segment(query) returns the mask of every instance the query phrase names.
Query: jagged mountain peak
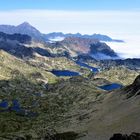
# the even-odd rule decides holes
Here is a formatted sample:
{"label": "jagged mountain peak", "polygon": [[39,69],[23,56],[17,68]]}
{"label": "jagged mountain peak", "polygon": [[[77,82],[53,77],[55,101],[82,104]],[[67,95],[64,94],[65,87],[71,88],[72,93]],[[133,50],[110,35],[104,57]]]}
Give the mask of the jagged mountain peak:
{"label": "jagged mountain peak", "polygon": [[18,27],[23,28],[31,28],[38,31],[39,32],[38,30],[29,23],[25,21],[25,22],[22,23],[15,27],[20,28]]}
{"label": "jagged mountain peak", "polygon": [[15,34],[16,33],[21,34],[25,34],[30,36],[35,40],[40,41],[44,41],[45,43],[45,38],[44,38],[42,33],[29,23],[28,22],[24,22],[16,26],[6,25],[2,26],[4,25],[0,25],[0,31],[8,34]]}
{"label": "jagged mountain peak", "polygon": [[25,21],[24,22],[18,25],[19,26],[23,25],[21,26],[25,25],[28,26],[32,26],[29,22]]}
{"label": "jagged mountain peak", "polygon": [[18,29],[20,29],[24,31],[26,30],[27,31],[31,31],[32,33],[35,32],[40,34],[41,35],[40,31],[38,30],[33,26],[29,23],[28,22],[24,22],[15,27]]}

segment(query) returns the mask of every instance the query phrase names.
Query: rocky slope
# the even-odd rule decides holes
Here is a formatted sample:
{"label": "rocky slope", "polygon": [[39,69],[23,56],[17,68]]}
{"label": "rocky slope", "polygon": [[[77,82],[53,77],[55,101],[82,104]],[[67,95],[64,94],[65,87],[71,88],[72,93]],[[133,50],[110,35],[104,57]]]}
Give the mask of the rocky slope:
{"label": "rocky slope", "polygon": [[15,56],[20,57],[32,57],[33,55],[33,49],[27,47],[23,44],[31,44],[31,37],[27,35],[14,34],[12,35],[6,34],[1,32],[0,35],[0,49],[5,51]]}
{"label": "rocky slope", "polygon": [[35,53],[36,53],[42,56],[51,57],[60,57],[65,56],[63,57],[71,58],[81,56],[85,56],[98,59],[102,59],[115,58],[117,57],[117,54],[108,46],[104,43],[102,43],[97,40],[92,39],[72,38],[67,38],[64,40],[60,42],[57,42],[52,44],[48,43],[44,43],[36,41],[34,41],[31,37],[27,35],[15,34],[12,35],[3,33],[1,31],[0,36],[0,49],[2,49],[16,56],[21,58],[26,57],[33,57]]}
{"label": "rocky slope", "polygon": [[140,70],[140,59],[138,58],[134,58],[132,59],[125,59],[111,60],[104,60],[100,61],[100,63],[99,64],[102,69],[107,69],[108,68],[118,66],[116,67],[121,66],[123,66],[128,68],[132,70]]}
{"label": "rocky slope", "polygon": [[66,38],[62,41],[58,42],[57,45],[58,47],[62,47],[69,52],[70,56],[75,57],[80,55],[84,55],[85,56],[86,54],[87,58],[89,56],[93,58],[101,60],[100,59],[116,58],[118,57],[116,53],[108,46],[104,43],[102,43],[97,40],[93,39],[72,37],[67,37],[69,38]]}
{"label": "rocky slope", "polygon": [[122,140],[126,139],[131,140],[139,140],[140,138],[140,133],[132,132],[134,133],[129,134],[131,135],[116,133],[118,134],[114,134],[110,139],[111,140]]}
{"label": "rocky slope", "polygon": [[83,138],[84,139],[93,140],[91,139],[102,140],[109,139],[109,137],[111,134],[118,133],[129,134],[133,132],[140,132],[139,123],[139,114],[140,116],[139,103],[140,98],[139,95],[139,91],[140,87],[138,86],[139,84],[140,76],[138,76],[134,82],[134,83],[120,90],[110,92],[104,99],[100,105],[99,106],[94,105],[98,108],[98,112],[92,114],[93,116],[91,120],[89,125],[87,126],[88,128],[88,132],[87,137]]}
{"label": "rocky slope", "polygon": [[140,72],[126,68],[125,66],[114,66],[113,68],[113,66],[110,68],[102,70],[98,73],[97,74],[95,77],[98,78],[104,78],[110,81],[115,83],[119,83],[123,85],[128,85],[132,83],[135,77],[136,78],[140,73]]}
{"label": "rocky slope", "polygon": [[[22,59],[23,61],[27,61],[29,64],[34,66],[43,68],[49,71],[50,70],[55,69],[62,70],[71,70],[78,71],[78,72],[82,71],[80,67],[74,62],[66,57],[65,56],[66,54],[64,53],[65,49],[61,50],[61,48],[54,47],[54,48],[49,44],[47,44],[35,41],[29,36],[28,35],[14,34],[13,35],[7,34],[1,32],[0,35],[0,50],[2,50],[10,54],[19,59]],[[86,68],[85,71],[87,71]]]}

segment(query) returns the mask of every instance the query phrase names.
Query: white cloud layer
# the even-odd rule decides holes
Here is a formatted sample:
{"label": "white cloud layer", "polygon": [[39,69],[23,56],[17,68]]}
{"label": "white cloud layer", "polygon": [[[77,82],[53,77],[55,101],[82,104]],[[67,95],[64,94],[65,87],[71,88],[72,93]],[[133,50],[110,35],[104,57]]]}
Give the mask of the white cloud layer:
{"label": "white cloud layer", "polygon": [[25,21],[27,21],[38,29],[43,33],[54,32],[74,33],[79,32],[83,34],[87,33],[88,34],[99,33],[108,35],[114,38],[121,39],[125,40],[127,42],[124,44],[109,44],[114,50],[121,54],[125,57],[140,57],[140,11],[131,11],[133,12],[127,11],[66,11],[44,10],[16,10],[14,11],[0,11],[0,24],[10,24],[17,25]]}

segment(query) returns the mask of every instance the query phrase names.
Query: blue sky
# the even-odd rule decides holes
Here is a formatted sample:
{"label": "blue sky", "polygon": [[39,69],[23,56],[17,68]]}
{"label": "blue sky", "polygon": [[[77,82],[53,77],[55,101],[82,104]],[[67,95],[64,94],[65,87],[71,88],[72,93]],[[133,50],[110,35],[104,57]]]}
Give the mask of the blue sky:
{"label": "blue sky", "polygon": [[108,35],[113,38],[125,40],[126,43],[120,44],[122,43],[117,44],[115,43],[109,44],[114,50],[124,57],[140,57],[140,0],[0,0],[0,24],[17,25],[25,21],[29,22],[31,24],[39,30],[44,33],[54,32],[75,33],[79,32],[83,34],[92,34],[97,33],[104,34]]}
{"label": "blue sky", "polygon": [[0,9],[2,10],[19,9],[41,9],[58,10],[135,10],[140,9],[140,0],[1,0],[0,3]]}

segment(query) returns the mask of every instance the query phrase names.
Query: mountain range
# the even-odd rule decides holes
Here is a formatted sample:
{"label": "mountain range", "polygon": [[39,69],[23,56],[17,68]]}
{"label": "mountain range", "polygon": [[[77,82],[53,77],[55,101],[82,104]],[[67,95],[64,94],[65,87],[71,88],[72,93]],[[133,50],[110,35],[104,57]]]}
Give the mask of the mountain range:
{"label": "mountain range", "polygon": [[[14,54],[17,56],[24,57],[32,57],[33,55],[33,53],[37,53],[43,56],[48,56],[52,57],[59,56],[64,56],[73,58],[74,57],[78,57],[79,55],[83,55],[90,56],[93,58],[98,59],[102,59],[102,58],[106,59],[110,58],[114,59],[118,57],[116,53],[107,45],[106,44],[94,39],[83,38],[69,37],[61,41],[53,43],[46,43],[39,41],[36,40],[36,41],[28,35],[14,34],[8,34],[1,32],[0,35],[0,42],[1,44],[0,49],[2,49],[9,52],[9,53]],[[36,44],[35,46],[32,44]]]}
{"label": "mountain range", "polygon": [[74,37],[85,38],[92,39],[96,39],[100,41],[113,42],[125,42],[123,40],[113,39],[110,37],[106,35],[99,34],[95,34],[91,35],[85,34],[83,35],[79,33],[73,34],[70,33],[66,34],[65,34],[61,32],[52,32],[54,33],[45,34],[45,37],[50,40],[55,40],[56,38],[56,40],[60,38],[60,40],[67,37]]}
{"label": "mountain range", "polygon": [[75,37],[95,39],[99,39],[97,40],[102,41],[124,42],[125,41],[121,40],[113,39],[106,35],[97,34],[89,35],[83,35],[79,33],[75,34],[65,34],[61,32],[57,32],[45,34],[42,33],[34,27],[27,22],[25,22],[17,26],[7,25],[0,25],[0,32],[3,32],[8,34],[12,34],[16,33],[25,34],[30,36],[34,39],[40,41],[48,41],[54,39],[54,40],[58,38]]}

